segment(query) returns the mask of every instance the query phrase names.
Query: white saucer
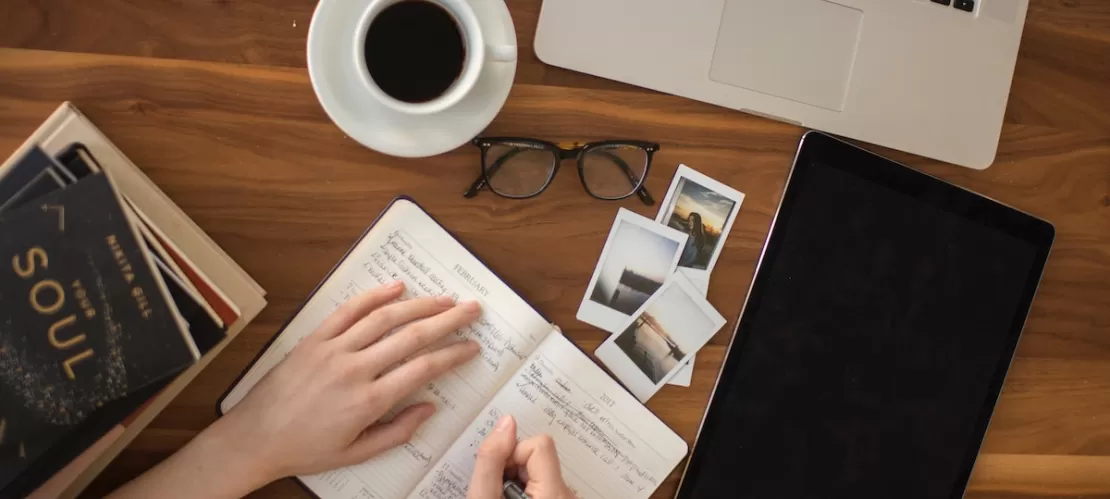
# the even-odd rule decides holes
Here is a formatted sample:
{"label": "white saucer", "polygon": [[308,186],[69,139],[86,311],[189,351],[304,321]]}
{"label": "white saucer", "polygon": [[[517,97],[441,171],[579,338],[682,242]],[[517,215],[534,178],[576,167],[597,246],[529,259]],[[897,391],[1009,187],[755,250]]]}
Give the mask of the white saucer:
{"label": "white saucer", "polygon": [[[360,18],[371,0],[321,0],[313,16],[308,34],[307,55],[309,73],[314,90],[325,111],[337,126],[352,138],[369,148],[390,155],[402,157],[424,157],[440,154],[461,146],[480,133],[493,119],[505,103],[515,77],[516,61],[500,62],[487,59],[475,86],[459,103],[439,113],[424,115],[409,115],[400,113],[382,104],[367,91],[354,64],[354,39]],[[516,45],[515,30],[511,16],[503,0],[469,0],[482,28],[486,43]]]}

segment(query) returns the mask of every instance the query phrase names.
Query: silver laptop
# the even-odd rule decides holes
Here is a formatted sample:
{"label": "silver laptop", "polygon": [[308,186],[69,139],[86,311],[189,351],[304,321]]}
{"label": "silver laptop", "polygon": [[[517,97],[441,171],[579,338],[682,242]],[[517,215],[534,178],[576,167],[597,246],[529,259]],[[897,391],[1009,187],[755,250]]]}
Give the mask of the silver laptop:
{"label": "silver laptop", "polygon": [[544,0],[535,42],[535,53],[546,63],[759,115],[973,168],[984,169],[994,161],[1029,0],[681,0]]}

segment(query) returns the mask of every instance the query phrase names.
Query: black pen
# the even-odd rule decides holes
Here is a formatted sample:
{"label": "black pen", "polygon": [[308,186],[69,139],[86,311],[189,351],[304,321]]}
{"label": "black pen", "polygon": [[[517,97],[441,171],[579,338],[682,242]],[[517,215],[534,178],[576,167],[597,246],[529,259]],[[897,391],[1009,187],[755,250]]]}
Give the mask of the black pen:
{"label": "black pen", "polygon": [[525,493],[523,488],[516,481],[509,479],[511,480],[505,480],[503,486],[504,499],[530,499],[528,495]]}

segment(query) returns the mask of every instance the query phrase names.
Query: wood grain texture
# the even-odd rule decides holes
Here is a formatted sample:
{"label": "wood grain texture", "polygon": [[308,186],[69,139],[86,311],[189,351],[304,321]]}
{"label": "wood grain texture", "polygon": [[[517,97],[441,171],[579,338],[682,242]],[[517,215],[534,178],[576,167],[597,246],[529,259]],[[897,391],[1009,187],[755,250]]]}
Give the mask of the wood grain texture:
{"label": "wood grain texture", "polygon": [[[539,199],[515,202],[484,194],[467,201],[460,194],[477,172],[477,153],[468,147],[427,159],[393,159],[362,148],[331,124],[316,101],[305,70],[304,48],[313,0],[5,0],[0,3],[0,152],[15,149],[62,100],[72,100],[269,292],[270,306],[96,481],[86,495],[95,498],[168,456],[214,419],[217,398],[393,195],[412,195],[589,352],[606,336],[573,318],[618,205],[650,216],[654,210],[631,200],[611,204],[590,199],[566,170]],[[1110,3],[1103,0],[1032,0],[996,165],[982,173],[874,147],[912,166],[1044,217],[1057,225],[1058,239],[972,481],[969,498],[1110,498],[1110,97]],[[522,52],[517,80],[506,107],[486,132],[564,140],[638,138],[662,143],[646,186],[661,198],[678,163],[682,161],[748,194],[711,283],[710,300],[728,318],[737,316],[778,201],[801,129],[755,117],[543,65],[530,50],[541,3],[537,0],[509,0]],[[666,388],[648,405],[685,438],[693,440],[733,326],[732,320],[700,355],[691,389]],[[308,497],[293,482],[284,479],[256,493],[255,497]],[[673,475],[655,497],[671,497],[677,480]]]}

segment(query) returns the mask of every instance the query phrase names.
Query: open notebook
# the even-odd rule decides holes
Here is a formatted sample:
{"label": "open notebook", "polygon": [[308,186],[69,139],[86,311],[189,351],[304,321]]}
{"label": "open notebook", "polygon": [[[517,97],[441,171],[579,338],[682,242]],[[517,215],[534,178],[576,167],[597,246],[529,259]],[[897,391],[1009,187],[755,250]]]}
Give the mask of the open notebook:
{"label": "open notebook", "polygon": [[365,290],[398,279],[406,281],[406,297],[440,295],[482,302],[482,318],[457,334],[481,344],[480,357],[431,383],[401,406],[420,401],[434,402],[438,410],[409,443],[357,466],[299,478],[313,492],[323,498],[465,498],[478,446],[501,415],[510,414],[517,418],[519,438],[548,433],[555,441],[566,481],[580,498],[648,498],[686,454],[687,444],[594,363],[411,200],[399,197],[387,208],[220,402],[224,413],[237,404],[256,383],[343,302]]}

